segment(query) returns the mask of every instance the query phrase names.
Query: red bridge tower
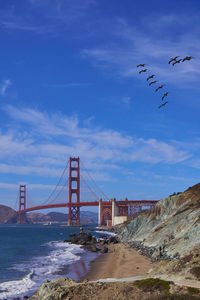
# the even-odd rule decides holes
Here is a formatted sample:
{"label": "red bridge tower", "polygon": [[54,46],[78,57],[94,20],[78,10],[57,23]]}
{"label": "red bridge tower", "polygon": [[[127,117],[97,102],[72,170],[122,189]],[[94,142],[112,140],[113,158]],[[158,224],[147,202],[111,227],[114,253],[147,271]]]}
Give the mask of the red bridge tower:
{"label": "red bridge tower", "polygon": [[80,175],[79,158],[74,158],[70,157],[69,162],[69,208],[68,225],[71,226],[76,225],[80,225],[80,207],[78,206],[73,206],[72,203],[80,203]]}
{"label": "red bridge tower", "polygon": [[21,224],[25,224],[26,222],[26,215],[25,213],[21,213],[21,211],[26,209],[26,185],[20,185],[19,190],[19,205],[18,218],[17,223]]}

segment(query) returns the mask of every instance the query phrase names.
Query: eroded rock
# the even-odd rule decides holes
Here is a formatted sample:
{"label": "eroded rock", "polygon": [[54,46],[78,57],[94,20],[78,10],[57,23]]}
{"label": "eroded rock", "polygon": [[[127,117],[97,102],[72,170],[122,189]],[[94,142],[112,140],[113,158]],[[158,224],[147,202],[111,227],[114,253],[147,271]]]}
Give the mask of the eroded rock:
{"label": "eroded rock", "polygon": [[69,278],[58,278],[60,279],[55,279],[49,282],[46,282],[42,284],[42,285],[37,292],[33,295],[31,299],[34,300],[49,300],[62,299],[67,296],[67,288],[68,288],[76,284],[76,283],[73,279]]}

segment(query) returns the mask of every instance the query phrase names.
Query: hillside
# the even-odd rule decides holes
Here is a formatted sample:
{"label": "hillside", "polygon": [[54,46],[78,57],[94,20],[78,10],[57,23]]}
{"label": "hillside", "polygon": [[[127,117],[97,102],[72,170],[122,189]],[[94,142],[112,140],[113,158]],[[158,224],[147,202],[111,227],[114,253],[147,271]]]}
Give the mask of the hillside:
{"label": "hillside", "polygon": [[0,223],[16,223],[17,221],[17,212],[11,208],[7,206],[3,205],[0,205]]}
{"label": "hillside", "polygon": [[159,201],[155,207],[149,211],[145,211],[136,216],[133,220],[129,222],[121,232],[120,237],[123,242],[128,242],[133,247],[135,247],[145,254],[151,257],[156,261],[164,260],[154,265],[152,272],[167,274],[167,272],[177,274],[177,269],[180,277],[188,276],[190,278],[195,278],[193,267],[199,267],[199,280],[200,278],[200,253],[199,249],[200,243],[200,184],[196,184],[195,186],[191,187],[182,193],[170,196]]}
{"label": "hillside", "polygon": [[[52,222],[67,222],[68,218],[68,214],[57,212],[51,212],[47,214],[37,213],[28,213],[27,215],[27,219],[32,223]],[[98,214],[93,212],[88,211],[84,211],[80,213],[81,224],[90,224],[90,225],[98,222]]]}
{"label": "hillside", "polygon": [[[68,218],[68,214],[66,214],[58,212],[51,212],[47,214],[40,213],[36,212],[31,212],[33,213],[28,213],[26,214],[28,223],[33,223],[54,222],[67,222]],[[0,224],[5,223],[17,223],[17,212],[8,206],[0,205]],[[91,225],[98,222],[98,214],[94,212],[87,211],[83,211],[80,215],[81,219],[81,224],[89,224]]]}

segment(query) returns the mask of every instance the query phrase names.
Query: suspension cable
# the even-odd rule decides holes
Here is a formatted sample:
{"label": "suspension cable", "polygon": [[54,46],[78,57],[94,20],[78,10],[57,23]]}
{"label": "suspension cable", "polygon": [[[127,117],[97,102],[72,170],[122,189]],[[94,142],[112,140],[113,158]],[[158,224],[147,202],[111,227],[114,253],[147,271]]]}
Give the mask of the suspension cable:
{"label": "suspension cable", "polygon": [[97,195],[95,193],[90,187],[87,183],[82,175],[80,175],[82,180],[83,180],[85,184],[93,195],[95,196],[95,199],[96,197],[99,202],[99,199]]}
{"label": "suspension cable", "polygon": [[84,164],[81,159],[81,162],[83,166],[83,167],[88,175],[95,185],[96,187],[103,196],[104,194],[104,197],[108,200],[109,200],[108,196],[104,193],[96,183],[89,173],[84,165]]}
{"label": "suspension cable", "polygon": [[69,179],[67,179],[61,189],[55,197],[54,199],[53,197],[53,201],[52,199],[50,203],[54,202],[58,197],[64,189],[66,187],[68,180]]}
{"label": "suspension cable", "polygon": [[46,204],[52,196],[56,190],[60,183],[67,168],[69,163],[69,162],[68,160],[67,164],[64,169],[59,180],[57,184],[49,196],[48,196],[47,200],[46,200],[41,204]]}
{"label": "suspension cable", "polygon": [[19,189],[18,191],[15,203],[14,208],[17,212],[18,210],[18,204],[17,206],[19,199]]}

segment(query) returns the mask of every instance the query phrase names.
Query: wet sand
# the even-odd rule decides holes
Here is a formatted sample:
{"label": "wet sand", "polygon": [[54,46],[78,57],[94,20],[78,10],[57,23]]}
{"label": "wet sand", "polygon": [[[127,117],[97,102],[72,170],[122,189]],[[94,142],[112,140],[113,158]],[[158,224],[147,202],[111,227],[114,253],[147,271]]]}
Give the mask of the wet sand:
{"label": "wet sand", "polygon": [[133,249],[126,245],[121,243],[117,244],[111,244],[108,246],[109,252],[101,255],[95,260],[91,264],[91,268],[89,272],[81,280],[88,279],[89,281],[107,278],[121,278],[146,275],[151,268],[152,264],[151,260],[144,256],[142,256],[137,250]]}

